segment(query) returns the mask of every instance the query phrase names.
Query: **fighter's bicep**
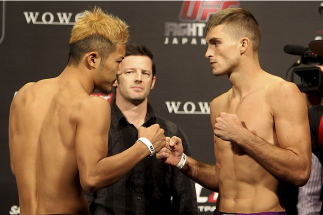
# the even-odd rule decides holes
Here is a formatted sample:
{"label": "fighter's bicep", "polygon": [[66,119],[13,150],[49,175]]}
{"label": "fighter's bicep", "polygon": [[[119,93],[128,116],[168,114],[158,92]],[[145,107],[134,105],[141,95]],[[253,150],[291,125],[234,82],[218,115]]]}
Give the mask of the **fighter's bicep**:
{"label": "fighter's bicep", "polygon": [[76,135],[75,142],[76,156],[78,165],[80,172],[84,168],[89,169],[103,158],[107,156],[108,150],[108,134],[110,126],[110,114],[111,112],[109,104],[106,104],[99,100],[94,100],[89,103],[84,104],[80,109],[78,119],[76,125]]}
{"label": "fighter's bicep", "polygon": [[277,89],[278,92],[273,105],[272,106],[276,134],[280,148],[288,148],[296,150],[307,150],[310,146],[310,138],[308,118],[307,109],[306,103],[303,97],[295,85],[291,84],[284,84]]}

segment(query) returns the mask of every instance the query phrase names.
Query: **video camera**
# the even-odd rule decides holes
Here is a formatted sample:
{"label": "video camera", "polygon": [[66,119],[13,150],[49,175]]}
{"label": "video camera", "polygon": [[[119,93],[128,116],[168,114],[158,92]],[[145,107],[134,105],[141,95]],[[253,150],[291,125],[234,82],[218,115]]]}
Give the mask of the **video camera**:
{"label": "video camera", "polygon": [[[308,92],[323,91],[323,82],[322,78],[323,78],[322,72],[320,68],[315,66],[310,67],[302,67],[293,69],[291,76],[291,81],[297,85],[301,92]],[[284,48],[284,52],[288,54],[296,55],[300,55],[301,59],[294,63],[292,66],[293,67],[301,65],[301,64],[306,65],[314,63],[323,64],[323,58],[311,50],[319,49],[315,46],[321,41],[312,41],[309,45],[312,49],[300,46],[294,45],[286,45]]]}
{"label": "video camera", "polygon": [[[322,72],[320,68],[316,66],[310,67],[302,67],[293,69],[291,76],[291,81],[297,85],[301,92],[312,92],[323,96],[322,91],[323,93],[323,82],[322,78],[323,78]],[[297,55],[301,56],[301,59],[294,63],[290,68],[296,67],[302,65],[300,64],[306,65],[314,63],[321,65],[323,65],[323,40],[315,40],[310,42],[307,48],[301,46],[295,45],[286,45],[284,48],[284,52],[288,54]],[[322,2],[318,10],[318,11],[323,19],[323,4]]]}
{"label": "video camera", "polygon": [[292,72],[291,77],[291,81],[296,84],[301,92],[321,91],[322,89],[322,71],[317,67],[304,67],[302,68],[295,68]]}

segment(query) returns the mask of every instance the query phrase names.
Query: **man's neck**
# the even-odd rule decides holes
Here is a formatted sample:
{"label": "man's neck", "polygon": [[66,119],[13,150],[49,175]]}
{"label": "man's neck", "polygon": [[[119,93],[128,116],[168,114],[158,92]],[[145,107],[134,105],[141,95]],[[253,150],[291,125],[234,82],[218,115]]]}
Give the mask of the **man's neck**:
{"label": "man's neck", "polygon": [[148,100],[147,98],[142,102],[138,104],[135,104],[129,101],[116,96],[116,104],[126,118],[129,123],[132,124],[138,129],[144,124],[146,115],[147,113]]}
{"label": "man's neck", "polygon": [[231,83],[232,83],[232,89],[234,94],[239,97],[242,98],[260,87],[262,78],[266,73],[261,68],[259,64],[250,64],[248,65],[243,66],[245,67],[241,67],[231,74],[229,78]]}
{"label": "man's neck", "polygon": [[86,93],[90,95],[93,92],[94,88],[94,84],[93,80],[91,76],[88,71],[83,71],[82,68],[77,67],[68,65],[64,70],[58,77],[60,79],[70,86],[75,85],[75,84],[78,85],[83,88],[86,92]]}

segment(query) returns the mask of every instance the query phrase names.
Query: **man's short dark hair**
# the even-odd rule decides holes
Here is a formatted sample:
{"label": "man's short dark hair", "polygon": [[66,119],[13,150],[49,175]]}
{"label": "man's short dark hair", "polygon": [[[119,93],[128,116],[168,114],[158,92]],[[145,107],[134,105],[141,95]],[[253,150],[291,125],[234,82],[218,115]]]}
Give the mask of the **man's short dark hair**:
{"label": "man's short dark hair", "polygon": [[258,52],[261,39],[261,31],[258,23],[254,16],[248,11],[244,9],[240,8],[227,8],[213,15],[208,22],[206,30],[208,32],[212,28],[221,24],[226,25],[227,29],[231,29],[231,35],[238,38],[244,37],[248,37],[252,42],[254,50]]}
{"label": "man's short dark hair", "polygon": [[153,55],[149,49],[145,46],[141,44],[127,44],[126,47],[126,52],[125,56],[129,56],[133,55],[138,56],[146,56],[150,58],[152,62],[152,73],[154,77],[156,73],[156,69],[155,64],[153,59]]}

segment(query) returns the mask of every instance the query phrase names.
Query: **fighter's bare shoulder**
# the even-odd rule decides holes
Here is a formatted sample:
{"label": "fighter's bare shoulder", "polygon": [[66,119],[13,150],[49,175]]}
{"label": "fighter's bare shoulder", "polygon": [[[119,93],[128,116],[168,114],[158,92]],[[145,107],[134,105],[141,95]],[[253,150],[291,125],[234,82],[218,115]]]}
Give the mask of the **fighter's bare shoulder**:
{"label": "fighter's bare shoulder", "polygon": [[26,101],[26,96],[30,90],[32,86],[33,86],[37,83],[35,82],[31,82],[27,83],[17,91],[15,92],[11,105],[11,109],[12,111],[16,109],[15,108],[20,106],[25,103],[21,103]]}
{"label": "fighter's bare shoulder", "polygon": [[103,98],[96,96],[87,96],[79,99],[79,102],[77,102],[77,107],[76,105],[75,110],[74,119],[79,122],[83,121],[90,118],[91,120],[92,121],[104,119],[104,121],[109,121],[111,113],[111,110],[109,102]]}
{"label": "fighter's bare shoulder", "polygon": [[27,83],[17,91],[15,95],[22,94],[24,93],[37,83],[38,82],[29,82]]}
{"label": "fighter's bare shoulder", "polygon": [[303,98],[296,84],[287,81],[279,77],[274,76],[274,80],[267,85],[266,86],[266,100],[272,104],[280,104],[288,102],[290,100],[295,100],[293,101],[299,100],[303,100]]}
{"label": "fighter's bare shoulder", "polygon": [[51,79],[46,79],[40,80],[36,82],[30,82],[26,83],[23,87],[20,88],[18,92],[16,92],[15,97],[15,98],[24,97],[26,93],[27,94],[40,92],[38,93],[44,93],[44,88],[49,88],[52,86],[48,83],[50,83],[52,79],[53,80],[53,78]]}
{"label": "fighter's bare shoulder", "polygon": [[219,115],[223,107],[228,99],[228,98],[231,93],[232,89],[231,89],[225,93],[222,94],[214,99],[213,100],[210,105],[210,112],[211,120],[212,126],[214,122],[216,117]]}
{"label": "fighter's bare shoulder", "polygon": [[231,93],[232,89],[230,89],[230,90],[224,93],[212,100],[211,105],[210,103],[210,107],[211,113],[213,110],[213,112],[217,110],[221,109],[221,108],[228,99],[228,97]]}

